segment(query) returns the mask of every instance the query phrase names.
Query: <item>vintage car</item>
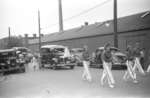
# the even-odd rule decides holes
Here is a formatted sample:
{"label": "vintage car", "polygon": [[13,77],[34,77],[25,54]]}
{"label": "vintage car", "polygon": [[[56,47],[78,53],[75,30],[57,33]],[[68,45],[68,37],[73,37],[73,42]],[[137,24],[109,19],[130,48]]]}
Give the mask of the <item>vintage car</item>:
{"label": "vintage car", "polygon": [[84,50],[82,49],[84,48],[74,48],[70,50],[71,52],[71,53],[75,59],[77,64],[77,66],[82,66],[82,54]]}
{"label": "vintage car", "polygon": [[21,55],[17,54],[16,50],[14,49],[7,49],[3,50],[0,50],[0,73],[6,73],[11,71],[15,71],[19,70],[21,72],[25,72],[25,62],[23,56],[24,55]]}
{"label": "vintage car", "polygon": [[[125,63],[126,59],[126,55],[120,51],[120,49],[113,47],[110,48],[112,55],[113,53],[113,58],[112,65],[113,63],[112,68],[115,69],[126,69],[126,64]],[[91,62],[91,67],[97,67],[102,68],[102,64],[101,55],[104,49],[104,47],[100,47],[98,48],[97,48],[95,52],[95,56],[93,58]]]}
{"label": "vintage car", "polygon": [[55,69],[62,67],[70,67],[72,70],[76,64],[75,61],[75,60],[71,55],[70,51],[69,51],[68,47],[60,45],[44,45],[46,46],[42,46],[41,49],[41,59],[42,67],[49,67]]}

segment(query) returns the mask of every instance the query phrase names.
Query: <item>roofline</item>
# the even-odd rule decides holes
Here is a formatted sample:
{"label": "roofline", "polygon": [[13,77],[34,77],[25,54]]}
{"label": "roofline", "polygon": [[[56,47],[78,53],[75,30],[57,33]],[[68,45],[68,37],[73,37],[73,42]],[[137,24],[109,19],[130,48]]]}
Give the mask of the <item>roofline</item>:
{"label": "roofline", "polygon": [[58,48],[56,47],[61,48],[67,48],[65,46],[61,45],[44,45],[40,48]]}
{"label": "roofline", "polygon": [[14,49],[3,49],[5,50],[0,50],[0,53],[5,52],[11,52],[16,50]]}
{"label": "roofline", "polygon": [[[115,33],[112,32],[108,34],[99,34],[88,36],[81,37],[75,38],[70,38],[61,40],[53,41],[41,42],[44,43],[50,43],[62,41],[71,40],[85,38],[87,38],[99,36],[104,36],[113,35]],[[122,31],[120,32],[116,32],[119,34],[132,32],[137,33],[134,31],[139,31],[150,30],[150,27],[146,28],[143,28],[130,30]],[[39,44],[37,43],[32,43],[34,44],[29,44],[29,46]]]}

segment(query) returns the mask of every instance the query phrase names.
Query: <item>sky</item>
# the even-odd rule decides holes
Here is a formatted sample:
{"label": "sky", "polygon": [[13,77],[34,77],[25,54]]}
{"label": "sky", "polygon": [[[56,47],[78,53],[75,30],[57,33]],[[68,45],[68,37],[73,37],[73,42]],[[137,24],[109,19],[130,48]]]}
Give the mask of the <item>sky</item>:
{"label": "sky", "polygon": [[[8,27],[12,28],[11,29],[11,35],[13,36],[17,36],[21,35],[24,36],[24,34],[29,34],[29,36],[32,36],[32,34],[38,34],[38,10],[39,8],[41,19],[41,30],[42,34],[48,34],[56,32],[58,32],[59,29],[58,24],[58,0],[0,0],[0,38],[7,37],[8,35]],[[114,18],[113,17],[113,0],[62,0],[62,5],[64,24],[64,30],[65,30],[80,26],[84,24],[84,22],[89,22],[87,23],[92,24],[96,22],[100,22]],[[146,11],[150,11],[150,0],[118,0],[118,17],[121,17],[130,15]],[[93,9],[85,13],[78,16],[78,14],[82,12],[92,8],[94,7],[96,6],[97,6],[95,9]],[[69,18],[73,16],[77,16],[71,19]],[[98,6],[96,5],[100,5],[101,6]],[[103,4],[103,5],[100,4],[104,3]]]}

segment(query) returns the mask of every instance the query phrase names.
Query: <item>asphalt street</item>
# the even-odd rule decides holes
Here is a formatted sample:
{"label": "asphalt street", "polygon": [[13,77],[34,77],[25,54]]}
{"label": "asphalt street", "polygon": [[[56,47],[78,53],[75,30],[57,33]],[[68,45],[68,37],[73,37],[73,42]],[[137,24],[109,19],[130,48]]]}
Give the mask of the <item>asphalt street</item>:
{"label": "asphalt street", "polygon": [[139,74],[137,74],[137,78],[139,82],[139,83],[135,84],[129,79],[128,81],[124,81],[122,78],[124,74],[124,70],[113,70],[113,74],[115,78],[116,82],[116,84],[115,88],[109,88],[107,84],[107,82],[103,87],[100,83],[100,79],[102,74],[102,69],[90,68],[90,69],[92,76],[92,82],[90,83],[81,79],[82,71],[83,71],[82,67],[75,67],[75,69],[71,70],[66,68],[64,69],[60,69],[54,70],[50,69],[46,69],[35,71],[29,71],[25,73],[16,73],[8,75],[2,80],[2,76],[1,78],[0,85],[0,98],[145,98],[150,98],[150,73],[147,73],[145,77]]}

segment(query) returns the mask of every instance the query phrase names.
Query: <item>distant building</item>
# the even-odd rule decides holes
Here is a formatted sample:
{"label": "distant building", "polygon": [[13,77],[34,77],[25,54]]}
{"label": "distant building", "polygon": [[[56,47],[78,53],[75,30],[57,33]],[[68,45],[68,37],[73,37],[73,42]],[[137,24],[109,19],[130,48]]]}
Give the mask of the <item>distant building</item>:
{"label": "distant building", "polygon": [[[98,47],[103,46],[106,42],[110,42],[113,46],[114,41],[113,30],[113,20],[107,20],[109,21],[102,22],[98,22],[94,24],[88,24],[86,21],[85,25],[81,26],[82,27],[74,28],[69,30],[65,30],[61,33],[57,33],[45,35],[46,36],[42,37],[42,45],[50,44],[65,45],[70,47],[71,48],[76,48],[83,47],[84,44],[88,45],[89,49],[90,52],[92,53]],[[129,16],[123,17],[118,19],[118,45],[121,50],[125,50],[127,44],[133,45],[137,42],[139,42],[141,46],[141,47],[146,49],[146,54],[150,48],[150,13],[146,12],[142,12],[144,13],[141,13]],[[38,51],[38,39],[28,40],[29,46],[29,48],[34,51]]]}

